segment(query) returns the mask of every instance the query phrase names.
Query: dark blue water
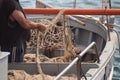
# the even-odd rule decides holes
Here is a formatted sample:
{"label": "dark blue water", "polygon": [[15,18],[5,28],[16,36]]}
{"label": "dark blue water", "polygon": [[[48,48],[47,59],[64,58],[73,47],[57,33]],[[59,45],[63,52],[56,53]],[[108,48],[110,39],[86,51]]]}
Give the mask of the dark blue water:
{"label": "dark blue water", "polygon": [[[79,8],[101,8],[102,6],[102,0],[76,0],[77,2],[76,7]],[[116,42],[116,48],[114,58],[114,70],[113,79],[111,80],[120,80],[120,55],[118,47],[118,45]],[[74,4],[73,6],[74,0],[44,0],[42,1],[46,2],[51,5],[55,7],[60,7],[63,8],[61,7],[69,8],[73,8]],[[22,6],[25,7],[31,8],[35,7],[35,2],[37,1],[33,0],[20,0]],[[111,2],[112,8],[120,8],[120,0],[111,0]],[[116,24],[120,25],[120,16],[116,16],[115,19]],[[115,27],[115,28],[120,34],[120,27]]]}

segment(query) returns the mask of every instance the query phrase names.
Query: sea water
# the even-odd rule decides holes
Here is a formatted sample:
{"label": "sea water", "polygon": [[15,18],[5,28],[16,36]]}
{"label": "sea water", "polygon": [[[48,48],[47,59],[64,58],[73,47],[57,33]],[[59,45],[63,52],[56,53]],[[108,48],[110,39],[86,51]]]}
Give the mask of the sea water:
{"label": "sea water", "polygon": [[[79,8],[101,8],[102,6],[102,0],[76,0],[76,7]],[[118,45],[116,42],[116,48],[114,58],[114,70],[113,79],[111,80],[120,80],[120,55]],[[44,0],[42,1],[46,2],[51,5],[55,7],[62,7],[60,8],[64,7],[73,8],[74,6],[75,0]],[[34,8],[35,6],[36,0],[20,0],[20,2],[22,6],[22,7],[27,8]],[[120,0],[111,0],[111,4],[112,6],[110,7],[115,8],[120,8]],[[120,16],[116,16],[115,19],[116,24],[120,25],[120,20]],[[120,26],[119,27],[115,27],[115,28],[118,32],[120,35]]]}

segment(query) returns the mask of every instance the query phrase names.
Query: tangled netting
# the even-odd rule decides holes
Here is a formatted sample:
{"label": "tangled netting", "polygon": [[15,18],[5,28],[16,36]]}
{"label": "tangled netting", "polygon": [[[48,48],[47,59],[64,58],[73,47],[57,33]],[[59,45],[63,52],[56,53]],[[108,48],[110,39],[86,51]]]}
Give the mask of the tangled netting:
{"label": "tangled netting", "polygon": [[[40,40],[39,41],[39,45],[41,49],[48,48],[62,48],[63,46],[64,41],[63,43],[63,36],[64,38],[63,34],[63,30],[62,26],[53,25],[55,26],[51,29],[46,30],[46,32],[42,33],[39,31],[35,29],[33,30],[31,30],[31,37],[29,42],[27,42],[27,52],[31,52],[34,51],[32,52],[36,51],[36,47],[38,43],[37,44],[37,40],[38,36]],[[32,21],[39,22],[40,22],[46,25],[46,26],[50,24],[50,20],[44,19],[32,19]],[[40,33],[39,37],[38,34],[38,33]]]}
{"label": "tangled netting", "polygon": [[[44,75],[40,74],[36,74],[32,75],[27,73],[23,70],[9,70],[8,73],[8,80],[54,80],[55,76],[53,76],[45,74]],[[61,80],[69,80],[67,79],[72,80],[77,80],[76,76],[73,74],[69,74],[69,75],[62,77],[61,76]]]}

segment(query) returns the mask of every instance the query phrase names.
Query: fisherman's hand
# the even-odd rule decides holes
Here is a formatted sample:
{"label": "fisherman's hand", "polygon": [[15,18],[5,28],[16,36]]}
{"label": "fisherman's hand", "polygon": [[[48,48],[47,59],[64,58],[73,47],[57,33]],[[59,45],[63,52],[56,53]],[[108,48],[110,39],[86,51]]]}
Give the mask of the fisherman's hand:
{"label": "fisherman's hand", "polygon": [[42,24],[43,23],[38,23],[38,29],[42,32],[44,32],[46,29],[47,28],[46,25]]}

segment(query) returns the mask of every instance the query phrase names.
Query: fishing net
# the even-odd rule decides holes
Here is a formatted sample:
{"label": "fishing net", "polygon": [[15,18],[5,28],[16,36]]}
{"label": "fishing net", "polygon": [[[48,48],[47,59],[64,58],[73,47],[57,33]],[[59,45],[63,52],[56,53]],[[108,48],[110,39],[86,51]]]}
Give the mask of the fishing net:
{"label": "fishing net", "polygon": [[[22,70],[9,70],[8,75],[8,80],[54,80],[55,76],[49,75],[44,74],[44,76],[40,74],[35,74],[33,75],[29,74]],[[63,77],[62,76],[60,80],[77,80],[76,76],[73,74],[68,75]]]}

